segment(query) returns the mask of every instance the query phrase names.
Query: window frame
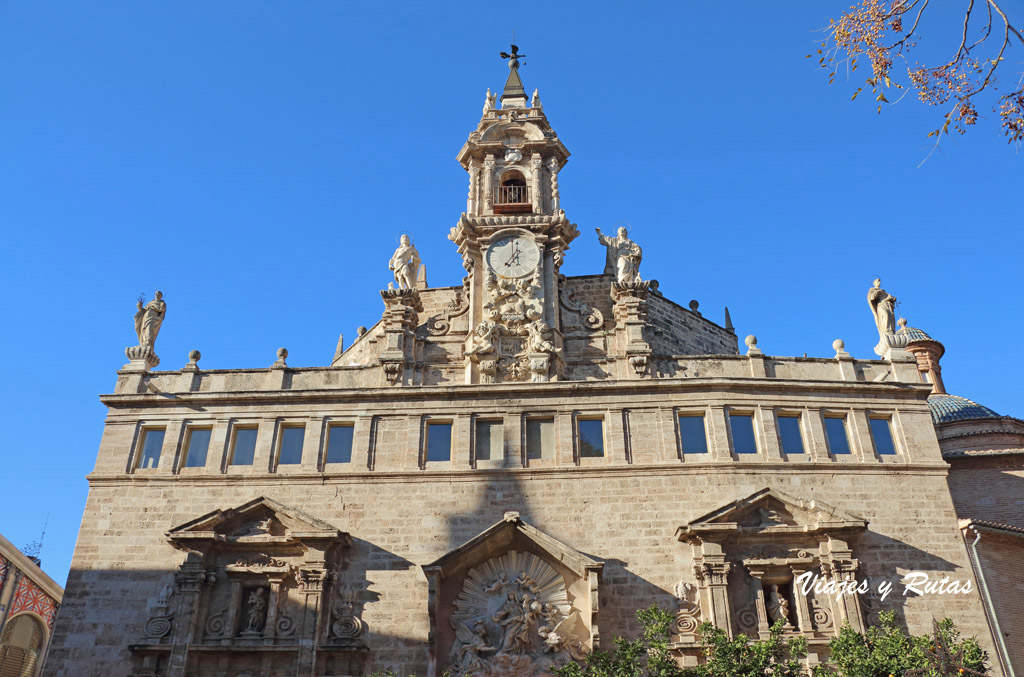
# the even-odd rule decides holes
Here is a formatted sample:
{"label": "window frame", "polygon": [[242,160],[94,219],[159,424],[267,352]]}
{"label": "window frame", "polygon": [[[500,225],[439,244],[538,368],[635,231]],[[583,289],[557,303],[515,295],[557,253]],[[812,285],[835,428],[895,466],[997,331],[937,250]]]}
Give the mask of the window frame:
{"label": "window frame", "polygon": [[[255,467],[256,461],[256,452],[259,441],[259,432],[260,426],[258,422],[251,422],[248,421],[240,423],[233,423],[231,427],[231,431],[229,436],[227,453],[225,461],[225,468],[229,469],[233,467],[242,468],[250,468]],[[235,463],[235,457],[237,449],[237,443],[238,433],[244,430],[253,430],[256,434],[253,446],[253,457],[251,462],[247,464],[241,464]]]}
{"label": "window frame", "polygon": [[[729,408],[726,413],[730,455],[737,460],[741,458],[760,458],[762,455],[762,450],[758,440],[757,417],[757,409],[738,408],[734,409]],[[753,451],[738,452],[736,448],[735,438],[733,424],[733,417],[750,418],[750,428],[754,447]]]}
{"label": "window frame", "polygon": [[[434,464],[451,463],[454,455],[455,423],[454,417],[450,416],[424,416],[423,421],[421,453],[420,467],[424,469]],[[449,433],[448,458],[443,460],[429,460],[430,428],[435,425],[449,425]]]}
{"label": "window frame", "polygon": [[[154,472],[159,470],[159,465],[167,439],[168,424],[164,423],[149,423],[140,425],[140,432],[138,438],[137,446],[133,464],[133,471]],[[145,458],[145,449],[149,433],[159,431],[163,434],[161,441],[160,446],[157,452],[154,465],[146,467],[142,465]]]}
{"label": "window frame", "polygon": [[[608,437],[607,414],[578,414],[574,416],[573,427],[577,463],[583,463],[585,459],[608,459]],[[582,446],[582,436],[580,432],[580,423],[598,421],[601,425],[601,454],[584,456]]]}
{"label": "window frame", "polygon": [[[805,430],[805,422],[803,412],[783,409],[775,412],[776,433],[778,438],[779,450],[783,457],[792,456],[805,457],[809,457],[808,435]],[[801,452],[787,452],[784,446],[782,434],[782,427],[779,421],[784,418],[797,420],[797,427],[800,438]]]}
{"label": "window frame", "polygon": [[[282,467],[280,466],[293,467],[299,467],[303,465],[303,457],[305,450],[307,433],[308,435],[307,425],[305,421],[295,421],[283,420],[278,422],[277,429],[277,437],[273,456],[275,469]],[[298,429],[303,430],[298,461],[293,463],[283,463],[281,459],[281,455],[284,443],[285,431]]]}
{"label": "window frame", "polygon": [[[524,414],[522,420],[522,454],[524,467],[529,467],[530,463],[549,464],[557,463],[557,441],[558,417],[554,412]],[[545,457],[543,453],[543,435],[539,437],[541,445],[541,455],[535,458],[530,456],[529,437],[529,425],[531,421],[549,422],[551,426],[551,447],[549,456]]]}
{"label": "window frame", "polygon": [[[873,453],[878,457],[896,457],[900,455],[900,449],[897,443],[894,425],[893,414],[877,412],[879,413],[868,412],[868,430],[871,441]],[[884,453],[879,451],[873,425],[873,421],[882,421],[886,422],[890,441],[893,451]]]}
{"label": "window frame", "polygon": [[[822,411],[822,422],[827,452],[830,458],[841,457],[854,457],[854,449],[850,434],[850,417],[849,412],[836,412]],[[829,431],[828,420],[838,420],[842,422],[843,431],[845,438],[847,449],[845,452],[835,452]]]}
{"label": "window frame", "polygon": [[[208,467],[207,466],[210,460],[210,449],[214,440],[213,436],[214,426],[212,422],[188,424],[186,424],[182,439],[181,457],[179,471],[187,469],[190,470]],[[190,447],[192,440],[192,434],[198,431],[208,431],[210,435],[205,453],[203,465],[188,465]]]}
{"label": "window frame", "polygon": [[[472,423],[472,466],[476,467],[478,462],[483,462],[489,466],[498,465],[502,465],[505,463],[506,451],[504,441],[506,420],[501,416],[490,414],[485,414],[478,416],[474,416]],[[480,424],[497,424],[500,432],[500,458],[479,459],[479,428]],[[488,447],[488,454],[492,450]],[[493,442],[489,435],[489,441]]]}
{"label": "window frame", "polygon": [[[328,466],[345,466],[352,467],[355,460],[354,456],[355,448],[355,421],[348,419],[325,419],[323,453],[322,469]],[[336,428],[347,428],[351,430],[351,434],[348,452],[349,457],[348,461],[333,461],[329,460],[330,448],[333,430]]]}
{"label": "window frame", "polygon": [[[710,458],[711,454],[710,436],[709,436],[707,412],[703,410],[699,411],[683,409],[677,409],[675,412],[675,423],[680,459],[689,455],[695,458],[699,457]],[[704,435],[704,452],[699,452],[687,451],[684,444],[683,435],[683,428],[681,419],[686,418],[698,418],[702,419]]]}

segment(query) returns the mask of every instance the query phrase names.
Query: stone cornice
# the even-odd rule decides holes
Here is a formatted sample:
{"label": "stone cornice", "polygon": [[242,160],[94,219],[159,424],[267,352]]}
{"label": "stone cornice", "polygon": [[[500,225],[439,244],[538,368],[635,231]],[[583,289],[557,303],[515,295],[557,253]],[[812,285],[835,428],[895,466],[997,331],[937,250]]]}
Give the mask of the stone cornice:
{"label": "stone cornice", "polygon": [[699,392],[739,392],[762,395],[784,392],[804,392],[825,393],[858,399],[870,395],[920,402],[924,407],[931,387],[926,384],[887,382],[795,380],[767,378],[711,377],[664,378],[641,381],[563,381],[540,383],[467,384],[400,388],[326,388],[311,390],[282,390],[215,392],[150,392],[138,394],[108,394],[100,396],[101,402],[111,408],[130,407],[186,407],[219,404],[238,404],[240,400],[256,403],[320,403],[372,401],[379,400],[410,402],[437,400],[452,401],[474,401],[543,396],[575,397],[579,396],[667,394]]}
{"label": "stone cornice", "polygon": [[194,483],[199,484],[223,483],[239,485],[260,485],[285,481],[290,485],[362,484],[368,481],[399,483],[432,481],[461,482],[490,482],[496,480],[514,481],[534,478],[577,479],[582,476],[631,477],[680,475],[727,474],[762,474],[766,472],[852,474],[860,476],[871,474],[884,476],[899,473],[946,476],[950,466],[944,462],[926,463],[834,463],[830,462],[793,464],[789,463],[723,461],[719,462],[633,465],[570,466],[547,468],[516,468],[447,470],[369,471],[332,473],[312,472],[307,474],[293,473],[228,474],[218,473],[185,476],[172,474],[127,475],[123,473],[92,473],[87,476],[90,486],[117,486]]}

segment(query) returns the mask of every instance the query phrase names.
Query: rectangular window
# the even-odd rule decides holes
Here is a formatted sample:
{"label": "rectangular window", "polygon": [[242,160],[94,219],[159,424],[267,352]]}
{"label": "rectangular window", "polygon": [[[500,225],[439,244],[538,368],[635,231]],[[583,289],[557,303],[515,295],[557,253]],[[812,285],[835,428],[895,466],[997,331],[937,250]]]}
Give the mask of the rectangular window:
{"label": "rectangular window", "polygon": [[452,424],[449,422],[431,422],[427,424],[426,457],[426,462],[443,461],[449,461],[451,457],[451,436]]}
{"label": "rectangular window", "polygon": [[830,452],[834,455],[850,454],[851,450],[847,434],[845,418],[835,417],[825,417],[825,428],[828,445]]}
{"label": "rectangular window", "polygon": [[301,462],[305,430],[305,426],[284,426],[281,430],[281,435],[278,460],[279,465],[291,465],[300,464]]}
{"label": "rectangular window", "polygon": [[729,415],[733,446],[733,450],[735,454],[758,454],[753,425],[753,415],[731,414]]}
{"label": "rectangular window", "polygon": [[138,466],[140,468],[157,468],[164,438],[165,429],[148,429],[143,432],[142,451]]}
{"label": "rectangular window", "polygon": [[205,429],[191,428],[188,432],[188,438],[186,444],[186,455],[184,467],[204,467],[206,463],[207,455],[212,432],[212,429]]}
{"label": "rectangular window", "polygon": [[682,450],[684,454],[704,454],[708,452],[704,415],[679,415],[679,427]]}
{"label": "rectangular window", "polygon": [[549,459],[554,457],[554,418],[531,418],[526,420],[526,442],[528,459]]}
{"label": "rectangular window", "polygon": [[604,457],[603,419],[582,419],[577,421],[577,425],[579,452],[580,458],[595,457]]}
{"label": "rectangular window", "polygon": [[802,454],[805,452],[802,436],[799,416],[785,415],[779,415],[777,418],[778,430],[781,449],[784,454]]}
{"label": "rectangular window", "polygon": [[351,463],[354,427],[351,425],[343,425],[330,425],[328,431],[328,443],[325,463]]}
{"label": "rectangular window", "polygon": [[257,428],[236,428],[234,435],[234,439],[230,465],[252,465],[254,461],[255,450],[257,437]]}
{"label": "rectangular window", "polygon": [[504,456],[503,433],[503,425],[501,421],[490,421],[478,420],[476,424],[475,453],[477,460],[503,460]]}
{"label": "rectangular window", "polygon": [[869,422],[873,442],[876,453],[880,455],[895,455],[896,451],[891,431],[890,419],[878,419],[872,418]]}

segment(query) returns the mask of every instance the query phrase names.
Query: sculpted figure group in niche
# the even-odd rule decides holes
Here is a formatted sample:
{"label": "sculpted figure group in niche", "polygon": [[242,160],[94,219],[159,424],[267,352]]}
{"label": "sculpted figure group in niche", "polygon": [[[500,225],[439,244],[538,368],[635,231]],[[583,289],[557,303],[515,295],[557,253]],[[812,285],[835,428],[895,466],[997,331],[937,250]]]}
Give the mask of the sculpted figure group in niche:
{"label": "sculpted figure group in niche", "polygon": [[639,268],[642,258],[642,250],[636,243],[629,239],[627,229],[619,226],[616,237],[604,235],[599,227],[595,229],[599,237],[599,242],[607,248],[607,255],[606,272],[615,272],[617,282],[624,285],[641,283]]}

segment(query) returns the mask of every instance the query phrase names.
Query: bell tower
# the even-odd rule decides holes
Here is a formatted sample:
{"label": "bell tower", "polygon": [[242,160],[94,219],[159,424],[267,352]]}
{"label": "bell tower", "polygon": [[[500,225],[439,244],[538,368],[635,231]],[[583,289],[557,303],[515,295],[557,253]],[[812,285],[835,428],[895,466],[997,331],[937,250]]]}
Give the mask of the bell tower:
{"label": "bell tower", "polygon": [[578,235],[577,227],[568,220],[559,205],[558,174],[570,155],[546,119],[537,89],[529,100],[519,75],[521,53],[513,44],[510,53],[502,52],[501,57],[508,60],[509,74],[499,103],[488,88],[480,121],[456,157],[470,177],[466,210],[448,236],[456,244],[468,274],[471,332],[465,344],[466,383],[511,382],[557,380],[564,372],[558,298],[559,269],[571,241]]}

